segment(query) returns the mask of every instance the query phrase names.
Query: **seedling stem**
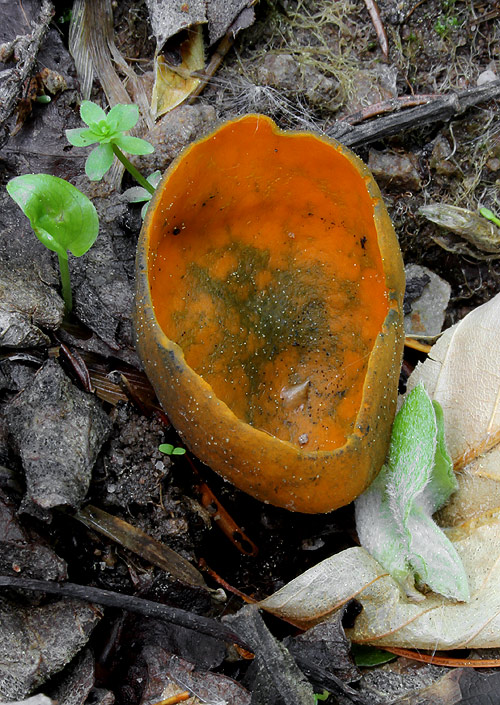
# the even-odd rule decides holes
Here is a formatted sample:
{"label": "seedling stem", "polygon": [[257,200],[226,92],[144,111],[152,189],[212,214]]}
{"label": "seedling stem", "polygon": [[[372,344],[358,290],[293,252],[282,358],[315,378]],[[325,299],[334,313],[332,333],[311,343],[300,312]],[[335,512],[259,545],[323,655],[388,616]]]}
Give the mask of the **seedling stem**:
{"label": "seedling stem", "polygon": [[60,271],[62,290],[62,294],[65,304],[66,313],[69,314],[72,310],[72,295],[68,258],[63,257],[62,255],[58,253],[58,259]]}
{"label": "seedling stem", "polygon": [[137,182],[151,194],[154,195],[155,189],[141,174],[126,157],[117,145],[113,143],[112,146],[113,152],[115,155]]}

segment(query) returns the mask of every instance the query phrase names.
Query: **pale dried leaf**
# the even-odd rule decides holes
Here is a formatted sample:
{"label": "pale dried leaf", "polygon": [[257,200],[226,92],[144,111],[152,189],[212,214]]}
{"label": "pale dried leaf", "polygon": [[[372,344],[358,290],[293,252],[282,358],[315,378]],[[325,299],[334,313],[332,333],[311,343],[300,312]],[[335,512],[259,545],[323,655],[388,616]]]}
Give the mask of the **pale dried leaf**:
{"label": "pale dried leaf", "polygon": [[463,208],[442,203],[434,203],[420,208],[419,212],[429,220],[460,235],[469,242],[485,252],[498,254],[500,250],[500,229],[479,214]]}
{"label": "pale dried leaf", "polygon": [[455,467],[462,467],[498,443],[500,439],[500,368],[499,361],[500,339],[500,293],[491,300],[468,314],[462,321],[446,331],[433,347],[426,362],[418,365],[408,381],[408,390],[414,388],[419,382],[423,382],[431,398],[441,403],[444,414],[446,442]]}
{"label": "pale dried leaf", "polygon": [[458,489],[452,496],[449,502],[437,515],[438,523],[443,526],[457,526],[476,517],[500,509],[500,445],[497,444],[493,449],[478,458],[457,473]]}
{"label": "pale dried leaf", "polygon": [[157,118],[176,107],[188,98],[201,83],[201,78],[195,74],[204,70],[204,47],[202,26],[198,26],[188,31],[188,37],[181,43],[179,48],[182,59],[182,63],[178,66],[170,66],[162,55],[156,56],[156,73],[151,102],[151,109],[153,116]]}
{"label": "pale dried leaf", "polygon": [[418,603],[410,600],[395,580],[362,548],[350,548],[324,561],[292,581],[279,591],[260,603],[261,608],[306,628],[324,620],[344,603],[355,598],[364,608],[347,634],[354,642],[378,645],[430,649],[484,648],[500,646],[500,596],[497,586],[500,579],[500,563],[497,558],[500,544],[500,522],[478,525],[471,531],[451,537],[467,572],[472,597],[469,603],[454,603],[431,593]]}
{"label": "pale dried leaf", "polygon": [[[139,126],[143,123],[152,128],[152,122],[149,112],[149,103],[143,81],[128,64],[114,42],[113,11],[111,0],[100,2],[85,2],[85,0],[74,0],[69,37],[69,48],[74,60],[81,86],[82,94],[85,99],[90,99],[94,76],[99,79],[110,106],[134,102],[140,107],[141,119]],[[116,67],[126,76],[128,91],[117,72]]]}

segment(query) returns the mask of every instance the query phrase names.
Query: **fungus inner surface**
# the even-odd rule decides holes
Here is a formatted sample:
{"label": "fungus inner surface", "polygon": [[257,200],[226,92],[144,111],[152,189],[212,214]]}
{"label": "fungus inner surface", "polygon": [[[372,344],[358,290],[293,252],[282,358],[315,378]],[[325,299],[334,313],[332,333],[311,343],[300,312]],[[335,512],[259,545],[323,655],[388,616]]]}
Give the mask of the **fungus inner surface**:
{"label": "fungus inner surface", "polygon": [[172,169],[150,223],[149,281],[156,317],[165,334],[182,348],[187,364],[210,384],[216,394],[242,421],[308,451],[329,450],[342,446],[355,429],[370,353],[389,309],[386,285],[373,214],[374,201],[366,189],[366,177],[334,146],[312,135],[275,133],[272,124],[255,116],[227,125],[215,135],[194,145]]}

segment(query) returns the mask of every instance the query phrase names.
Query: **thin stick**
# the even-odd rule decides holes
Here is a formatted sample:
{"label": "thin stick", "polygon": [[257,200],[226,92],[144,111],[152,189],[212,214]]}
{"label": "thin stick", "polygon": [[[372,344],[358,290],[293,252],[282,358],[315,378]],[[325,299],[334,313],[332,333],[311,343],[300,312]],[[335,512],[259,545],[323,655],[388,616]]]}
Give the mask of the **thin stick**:
{"label": "thin stick", "polygon": [[31,34],[18,38],[17,52],[21,55],[15,67],[2,72],[2,83],[0,87],[0,148],[5,143],[8,137],[7,121],[16,107],[25,81],[30,76],[37,59],[38,52],[43,41],[54,12],[54,7],[50,0],[44,0],[41,6],[39,16],[33,20],[33,28]]}
{"label": "thin stick", "polygon": [[388,136],[401,133],[405,130],[430,124],[440,121],[446,121],[472,107],[500,96],[500,80],[496,80],[481,86],[459,92],[446,94],[429,101],[425,104],[398,111],[394,114],[384,115],[359,125],[349,125],[349,116],[343,121],[336,121],[329,130],[327,134],[347,146],[354,148]]}
{"label": "thin stick", "polygon": [[66,313],[70,313],[72,309],[72,295],[68,259],[64,257],[58,253],[58,257],[61,279],[62,288],[62,292],[63,298],[65,303]]}
{"label": "thin stick", "polygon": [[385,58],[388,58],[389,49],[387,35],[380,15],[380,11],[375,0],[364,0],[376,32],[378,41],[383,54]]}
{"label": "thin stick", "polygon": [[141,598],[92,587],[69,583],[62,583],[10,576],[0,576],[0,587],[6,587],[31,590],[52,594],[62,597],[73,598],[105,606],[113,607],[165,621],[212,637],[219,640],[237,644],[246,649],[251,649],[244,640],[229,628],[213,619],[195,614],[181,609],[161,604]]}
{"label": "thin stick", "polygon": [[133,177],[136,181],[152,195],[155,193],[155,189],[141,174],[133,165],[127,158],[116,144],[112,144],[112,148],[115,155],[127,170]]}

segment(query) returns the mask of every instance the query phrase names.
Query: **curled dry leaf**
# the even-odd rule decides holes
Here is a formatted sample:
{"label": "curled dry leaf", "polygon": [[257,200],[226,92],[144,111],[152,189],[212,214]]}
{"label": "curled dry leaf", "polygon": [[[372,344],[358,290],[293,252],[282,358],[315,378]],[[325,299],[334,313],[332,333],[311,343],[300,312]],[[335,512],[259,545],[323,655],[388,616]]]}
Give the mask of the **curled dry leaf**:
{"label": "curled dry leaf", "polygon": [[462,321],[446,331],[432,349],[426,362],[418,365],[408,382],[408,390],[414,388],[419,382],[423,382],[431,398],[439,402],[443,409],[447,445],[456,470],[462,468],[469,462],[495,446],[500,440],[500,369],[499,361],[500,339],[500,293],[492,300],[468,314]]}
{"label": "curled dry leaf", "polygon": [[[157,48],[155,55],[155,80],[151,104],[151,111],[155,119],[171,110],[199,92],[206,81],[201,75],[205,68],[205,51],[204,26],[208,40],[207,49],[226,35],[227,48],[222,49],[223,40],[218,47],[216,53],[224,54],[239,31],[251,25],[254,20],[253,4],[256,0],[192,0],[188,3],[181,3],[176,0],[146,0],[153,34],[156,38]],[[207,67],[207,73],[211,74],[211,61]],[[219,65],[216,60],[214,70]]]}
{"label": "curled dry leaf", "polygon": [[494,224],[478,213],[462,208],[441,203],[425,205],[419,209],[420,214],[432,222],[457,234],[482,251],[496,254],[500,253],[500,229]]}
{"label": "curled dry leaf", "polygon": [[500,293],[486,304],[474,310],[459,323],[446,331],[431,351],[428,360],[417,367],[409,381],[409,390],[423,381],[430,396],[443,406],[448,448],[458,474],[459,488],[456,497],[441,513],[440,519],[463,562],[469,581],[471,600],[467,603],[456,603],[431,593],[418,602],[411,601],[400,587],[363,548],[352,548],[340,553],[310,569],[260,604],[262,608],[306,628],[325,620],[348,600],[355,598],[364,607],[349,635],[354,642],[379,645],[431,649],[500,647],[500,595],[497,588],[500,578],[500,404],[499,352],[500,348]]}

